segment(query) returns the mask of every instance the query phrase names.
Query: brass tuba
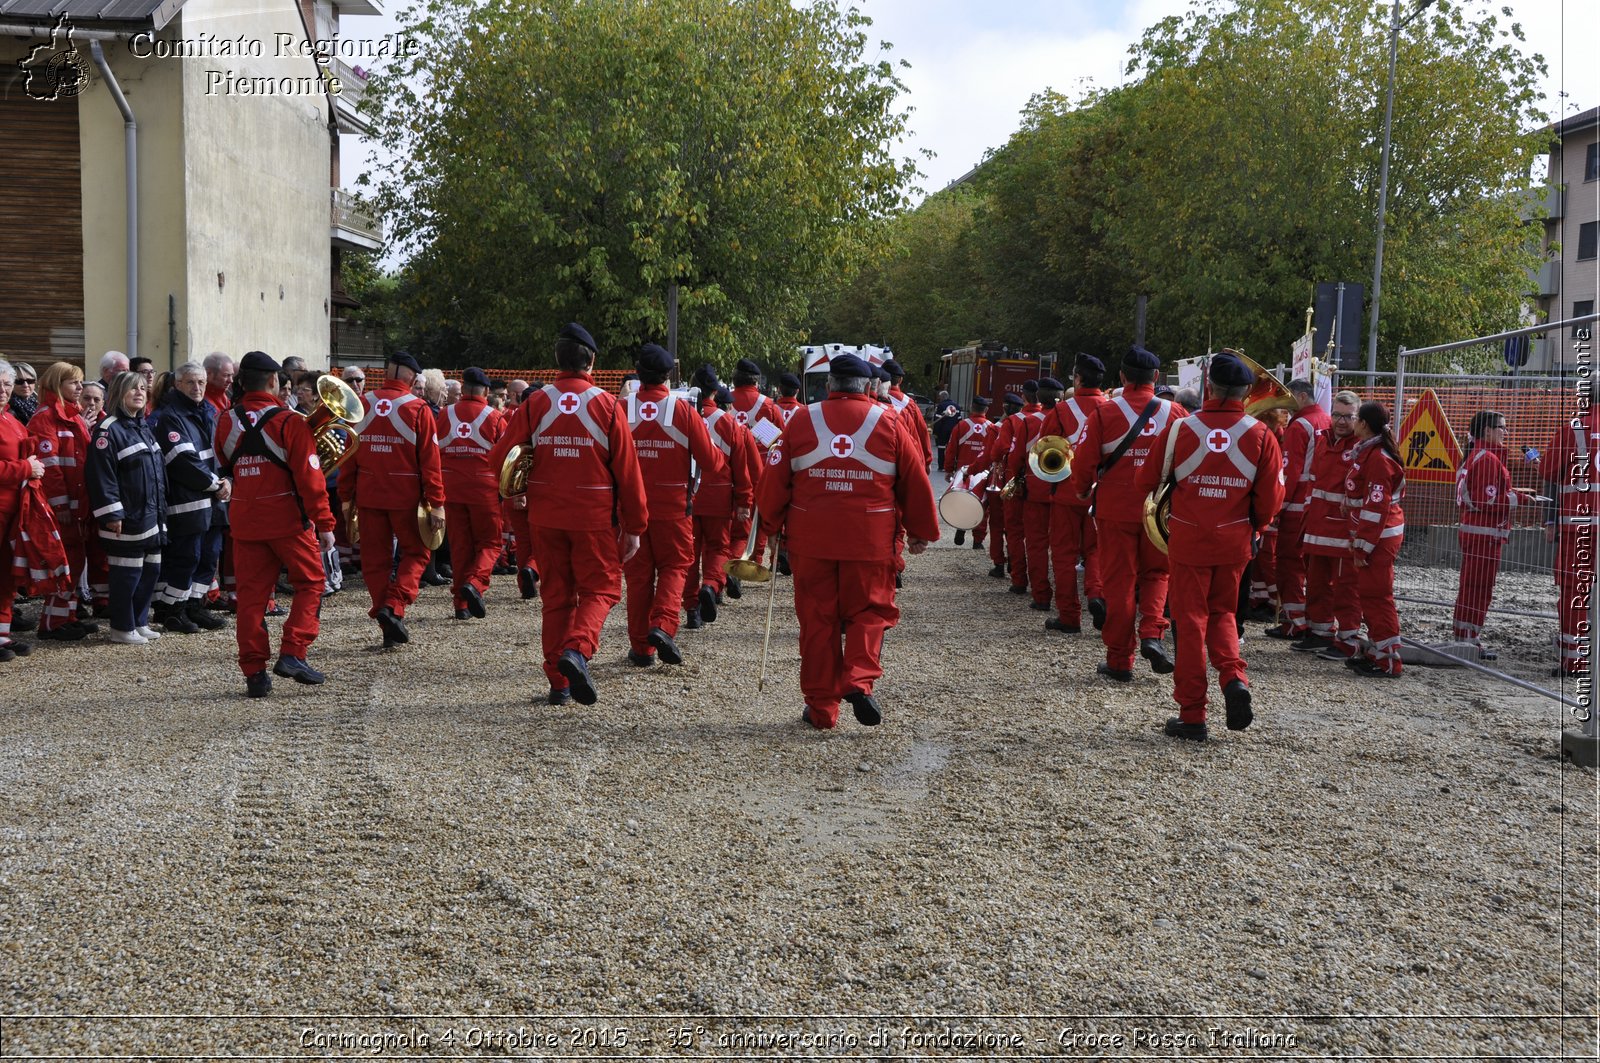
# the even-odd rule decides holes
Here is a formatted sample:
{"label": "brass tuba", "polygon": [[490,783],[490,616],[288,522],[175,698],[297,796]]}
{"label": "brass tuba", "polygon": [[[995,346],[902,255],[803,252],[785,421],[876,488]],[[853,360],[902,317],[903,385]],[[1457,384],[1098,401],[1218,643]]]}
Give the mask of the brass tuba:
{"label": "brass tuba", "polygon": [[1031,445],[1028,466],[1031,472],[1041,480],[1051,483],[1058,483],[1070,477],[1074,450],[1070,441],[1064,437],[1052,435],[1041,437]]}
{"label": "brass tuba", "polygon": [[531,445],[519,445],[511,448],[504,461],[499,476],[499,490],[502,497],[509,498],[525,493],[535,450]]}
{"label": "brass tuba", "polygon": [[360,446],[360,436],[353,426],[364,418],[364,408],[358,395],[347,383],[332,375],[321,375],[317,381],[318,405],[305,416],[315,441],[319,460],[325,473],[331,473],[355,455]]}
{"label": "brass tuba", "polygon": [[1254,374],[1255,380],[1243,401],[1245,412],[1256,418],[1268,411],[1280,409],[1295,412],[1298,408],[1298,402],[1288,388],[1267,370],[1238,350],[1224,348],[1222,353],[1228,353],[1239,359]]}

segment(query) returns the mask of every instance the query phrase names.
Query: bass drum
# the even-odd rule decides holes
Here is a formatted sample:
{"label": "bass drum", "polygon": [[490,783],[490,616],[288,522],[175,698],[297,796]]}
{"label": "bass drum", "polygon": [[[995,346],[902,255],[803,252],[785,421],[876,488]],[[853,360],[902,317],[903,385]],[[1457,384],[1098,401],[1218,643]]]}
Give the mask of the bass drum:
{"label": "bass drum", "polygon": [[952,527],[964,531],[975,529],[982,522],[984,514],[983,502],[980,497],[967,489],[951,487],[939,500],[938,508],[941,518]]}

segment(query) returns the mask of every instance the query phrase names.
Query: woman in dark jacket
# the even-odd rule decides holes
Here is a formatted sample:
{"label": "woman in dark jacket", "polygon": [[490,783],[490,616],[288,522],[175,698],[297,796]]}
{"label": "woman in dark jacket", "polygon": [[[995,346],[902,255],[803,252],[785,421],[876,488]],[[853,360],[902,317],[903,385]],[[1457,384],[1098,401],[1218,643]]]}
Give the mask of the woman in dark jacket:
{"label": "woman in dark jacket", "polygon": [[106,415],[95,431],[88,458],[87,479],[91,511],[110,562],[111,641],[122,644],[141,644],[161,637],[149,624],[149,607],[160,568],[166,500],[165,475],[161,452],[145,418],[149,387],[142,375],[124,371],[113,379],[107,396]]}
{"label": "woman in dark jacket", "polygon": [[153,616],[166,632],[196,633],[203,626],[209,629],[223,625],[202,604],[210,584],[198,585],[195,577],[204,538],[210,528],[214,501],[228,501],[231,483],[218,475],[213,449],[215,411],[205,399],[206,373],[201,363],[188,362],[178,368],[153,417],[154,433],[165,464],[167,495],[167,545],[162,549],[161,571],[154,593]]}

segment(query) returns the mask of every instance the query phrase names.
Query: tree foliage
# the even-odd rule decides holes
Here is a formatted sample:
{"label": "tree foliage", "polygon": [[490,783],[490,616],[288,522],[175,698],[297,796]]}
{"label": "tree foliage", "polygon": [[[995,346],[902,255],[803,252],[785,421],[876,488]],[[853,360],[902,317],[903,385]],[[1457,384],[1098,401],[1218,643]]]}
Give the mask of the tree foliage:
{"label": "tree foliage", "polygon": [[830,0],[794,7],[785,0],[488,0],[432,0],[402,16],[422,46],[372,89],[384,146],[407,163],[376,189],[391,232],[409,252],[411,313],[471,347],[543,352],[561,321],[581,319],[609,351],[666,337],[668,285],[678,284],[680,357],[728,364],[737,356],[766,354],[787,363],[814,293],[848,271],[853,250],[876,221],[902,207],[915,167],[892,154],[907,117],[896,105],[903,88],[889,62],[867,58],[867,18]]}

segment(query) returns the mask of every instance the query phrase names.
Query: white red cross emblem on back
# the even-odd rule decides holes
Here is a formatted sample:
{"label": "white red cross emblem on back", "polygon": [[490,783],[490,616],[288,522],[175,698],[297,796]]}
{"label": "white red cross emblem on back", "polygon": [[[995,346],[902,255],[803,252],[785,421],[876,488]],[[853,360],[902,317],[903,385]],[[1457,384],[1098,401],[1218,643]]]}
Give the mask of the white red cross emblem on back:
{"label": "white red cross emblem on back", "polygon": [[393,408],[392,400],[386,399],[379,399],[374,405],[375,412],[378,416],[387,417]]}
{"label": "white red cross emblem on back", "polygon": [[578,410],[580,403],[578,396],[572,393],[564,393],[559,400],[557,404],[562,413],[569,414],[573,414]]}
{"label": "white red cross emblem on back", "polygon": [[835,456],[842,458],[847,458],[852,454],[855,446],[853,439],[849,435],[839,434],[833,438],[830,449]]}
{"label": "white red cross emblem on back", "polygon": [[1215,429],[1205,437],[1206,446],[1212,453],[1225,453],[1229,447],[1231,438],[1227,432],[1221,429]]}
{"label": "white red cross emblem on back", "polygon": [[640,404],[638,408],[639,415],[643,420],[650,421],[654,421],[659,413],[659,408],[655,402],[647,401]]}
{"label": "white red cross emblem on back", "polygon": [[458,423],[456,427],[456,435],[460,438],[467,438],[471,435],[472,429],[470,425],[466,423]]}

